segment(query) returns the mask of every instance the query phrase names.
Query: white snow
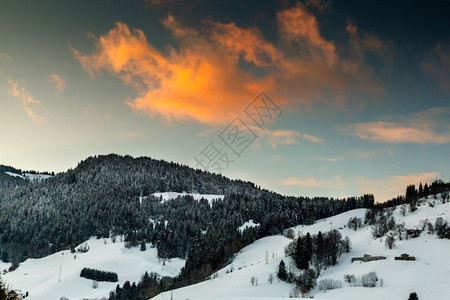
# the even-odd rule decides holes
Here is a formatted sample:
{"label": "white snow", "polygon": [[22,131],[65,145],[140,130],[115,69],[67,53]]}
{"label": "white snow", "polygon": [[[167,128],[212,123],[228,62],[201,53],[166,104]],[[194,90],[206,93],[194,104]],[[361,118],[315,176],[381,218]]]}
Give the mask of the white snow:
{"label": "white snow", "polygon": [[41,181],[49,178],[52,177],[51,175],[39,174],[24,173],[25,177],[31,181]]}
{"label": "white snow", "polygon": [[[145,272],[155,272],[165,276],[177,276],[186,261],[179,259],[174,259],[165,262],[165,266],[157,257],[156,248],[151,248],[149,244],[146,251],[140,251],[139,247],[127,249],[122,242],[113,243],[111,239],[106,240],[93,238],[87,241],[90,249],[87,253],[79,253],[71,254],[69,250],[59,252],[41,259],[29,259],[24,262],[14,271],[3,276],[6,282],[15,290],[20,290],[24,293],[29,291],[29,300],[53,299],[57,300],[64,296],[70,299],[76,299],[108,297],[110,291],[114,289],[118,284],[122,285],[126,280],[137,283]],[[109,282],[99,282],[98,289],[93,289],[92,280],[80,277],[80,272],[85,267],[118,273],[119,281],[115,283]],[[1,262],[0,267],[6,269],[10,266]],[[61,279],[59,282],[59,274],[61,266]]]}
{"label": "white snow", "polygon": [[4,172],[8,175],[14,177],[18,177],[24,179],[28,179],[31,181],[39,181],[47,179],[53,176],[49,175],[41,174],[34,174],[28,173],[20,174],[9,172]]}
{"label": "white snow", "polygon": [[[186,196],[188,195],[193,197],[194,199],[198,201],[202,199],[202,198],[206,200],[210,203],[214,200],[223,200],[224,196],[225,195],[204,194],[192,193],[188,193],[182,192],[184,193],[172,192],[159,192],[161,193],[156,193],[150,194],[153,196],[157,198],[163,197],[162,198],[162,202],[168,201],[174,199],[178,198],[176,197]],[[142,202],[142,200],[147,197],[141,197],[140,201]]]}
{"label": "white snow", "polygon": [[258,227],[261,225],[258,223],[254,223],[254,222],[251,218],[250,220],[246,222],[241,226],[238,229],[238,231],[242,233],[244,230],[248,228]]}
{"label": "white snow", "polygon": [[[343,281],[343,288],[324,292],[314,288],[312,293],[316,299],[361,300],[408,299],[410,292],[416,292],[421,300],[437,300],[450,299],[450,255],[450,240],[437,238],[437,236],[428,234],[425,229],[419,238],[396,241],[396,247],[389,251],[383,240],[372,238],[370,225],[355,231],[346,227],[349,218],[355,216],[364,220],[365,209],[358,209],[318,221],[312,225],[301,225],[293,228],[296,234],[316,234],[320,231],[324,232],[337,228],[344,237],[349,235],[352,245],[351,252],[340,257],[337,265],[322,271],[317,281],[327,278]],[[241,250],[232,263],[217,273],[217,277],[198,284],[174,290],[172,299],[183,299],[198,300],[202,299],[221,300],[251,300],[255,299],[278,300],[288,298],[291,290],[295,285],[279,281],[275,275],[281,258],[285,261],[287,268],[293,263],[291,258],[285,258],[284,247],[291,241],[283,236],[271,236],[259,240]],[[438,216],[450,221],[450,202],[442,204],[439,196],[437,200],[430,198],[422,202],[418,210],[403,217],[398,206],[393,215],[398,223],[405,222],[406,228],[416,228],[421,220],[427,219],[434,224]],[[350,287],[344,283],[343,274],[362,275],[374,271],[383,281],[383,287],[378,286],[374,288]],[[387,260],[351,263],[351,257],[361,256],[367,253],[371,255],[387,255]],[[395,261],[394,257],[405,253],[416,257],[416,261]],[[164,292],[152,299],[157,300],[169,300],[172,292]],[[252,286],[250,280],[252,276],[259,278],[258,286]],[[276,277],[272,285],[268,281],[268,277],[271,272]],[[431,202],[435,202],[434,209],[427,205]]]}
{"label": "white snow", "polygon": [[8,175],[14,177],[18,177],[24,179],[26,178],[20,174],[9,172],[4,172]]}

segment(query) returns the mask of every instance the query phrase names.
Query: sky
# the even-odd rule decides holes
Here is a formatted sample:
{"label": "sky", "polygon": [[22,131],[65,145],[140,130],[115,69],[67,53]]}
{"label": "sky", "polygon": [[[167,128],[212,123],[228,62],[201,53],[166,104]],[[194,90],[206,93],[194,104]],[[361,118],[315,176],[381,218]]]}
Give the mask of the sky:
{"label": "sky", "polygon": [[0,163],[27,170],[62,172],[73,167],[89,156],[113,153],[144,156],[176,162],[222,174],[231,178],[249,180],[260,186],[286,195],[344,197],[372,192],[379,203],[404,193],[406,185],[450,179],[450,4],[443,1],[326,1],[322,0],[288,1],[119,0],[111,1],[44,1],[2,0],[0,4],[0,106]]}

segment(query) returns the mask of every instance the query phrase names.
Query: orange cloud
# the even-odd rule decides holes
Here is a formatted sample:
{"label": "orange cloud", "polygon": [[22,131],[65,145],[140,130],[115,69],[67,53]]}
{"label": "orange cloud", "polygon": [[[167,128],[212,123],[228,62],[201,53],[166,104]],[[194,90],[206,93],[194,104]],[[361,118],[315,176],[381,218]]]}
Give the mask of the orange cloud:
{"label": "orange cloud", "polygon": [[25,86],[23,86],[23,80],[17,81],[9,80],[8,82],[10,86],[8,93],[13,97],[20,99],[22,102],[22,107],[26,113],[33,121],[38,122],[43,122],[47,119],[45,117],[37,115],[33,110],[32,107],[37,107],[41,106],[41,102],[32,96],[27,90]]}
{"label": "orange cloud", "polygon": [[448,119],[450,115],[450,108],[435,108],[413,115],[408,118],[401,116],[396,116],[402,121],[381,121],[362,123],[356,123],[337,127],[341,134],[353,135],[359,138],[373,142],[392,143],[436,144],[445,144],[450,143],[450,128],[448,128]]}
{"label": "orange cloud", "polygon": [[427,58],[423,61],[422,66],[424,72],[433,77],[437,80],[442,89],[446,92],[450,92],[450,45],[443,45],[439,44],[427,53]]}
{"label": "orange cloud", "polygon": [[[308,103],[315,99],[327,100],[331,94],[335,99],[350,98],[352,93],[380,91],[380,87],[367,75],[361,76],[362,73],[370,74],[362,65],[350,64],[338,55],[335,45],[321,36],[316,18],[309,11],[300,3],[293,7],[277,13],[281,39],[288,42],[278,46],[266,39],[258,29],[238,27],[235,23],[224,24],[211,21],[205,23],[208,29],[200,31],[182,25],[171,15],[161,21],[172,33],[177,46],[166,51],[157,50],[147,39],[142,30],[130,30],[127,25],[119,22],[113,29],[96,39],[94,52],[86,55],[72,48],[74,55],[91,75],[95,75],[102,70],[106,70],[119,77],[137,92],[137,96],[127,103],[134,111],[147,114],[152,117],[161,116],[168,120],[194,120],[207,124],[224,124],[235,118],[243,109],[259,92],[264,91],[276,97],[276,102],[285,109],[292,109],[297,102]],[[243,68],[243,61],[249,66]]]}
{"label": "orange cloud", "polygon": [[383,177],[379,179],[368,179],[364,177],[357,177],[355,181],[359,192],[364,194],[369,193],[374,195],[377,202],[384,202],[393,198],[399,195],[404,195],[405,193],[406,186],[412,184],[419,185],[419,183],[430,182],[440,177],[440,172],[428,172],[426,173],[419,173],[403,175],[398,175],[396,176],[392,175]]}
{"label": "orange cloud", "polygon": [[57,95],[60,95],[61,93],[65,88],[65,80],[57,74],[55,73],[50,75],[47,78],[48,82],[49,82],[55,85]]}
{"label": "orange cloud", "polygon": [[243,29],[238,27],[233,23],[227,24],[213,23],[214,29],[212,39],[222,48],[226,49],[226,53],[234,62],[238,62],[239,58],[241,57],[246,61],[260,67],[265,66],[273,66],[279,63],[282,59],[282,53],[274,47],[274,45],[266,41],[258,30],[250,28],[251,29]]}

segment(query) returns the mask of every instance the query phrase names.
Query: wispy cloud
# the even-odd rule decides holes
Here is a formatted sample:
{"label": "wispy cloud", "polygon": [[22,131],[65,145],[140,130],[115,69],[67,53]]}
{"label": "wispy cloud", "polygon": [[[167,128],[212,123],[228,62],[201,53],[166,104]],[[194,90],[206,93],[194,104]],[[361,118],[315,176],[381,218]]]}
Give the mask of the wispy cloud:
{"label": "wispy cloud", "polygon": [[448,121],[450,117],[450,107],[439,107],[430,109],[419,113],[408,116],[394,116],[389,118],[395,121],[380,121],[361,123],[356,123],[345,125],[338,127],[339,133],[347,135],[353,135],[361,139],[373,142],[388,143],[394,144],[399,143],[430,144],[445,144],[450,143],[450,129],[448,125]]}
{"label": "wispy cloud", "polygon": [[391,175],[387,176],[377,179],[369,179],[365,177],[356,177],[355,183],[360,193],[369,193],[374,194],[376,202],[384,202],[393,198],[399,195],[405,195],[405,190],[407,185],[414,184],[418,186],[420,182],[430,182],[440,177],[440,172],[427,172],[425,173],[418,173],[402,175]]}
{"label": "wispy cloud", "polygon": [[38,108],[42,107],[41,102],[32,96],[26,88],[23,80],[13,81],[15,80],[9,80],[8,82],[10,86],[8,92],[11,96],[21,100],[22,107],[26,113],[33,121],[38,122],[42,122],[46,121],[46,118],[35,113],[33,108]]}
{"label": "wispy cloud", "polygon": [[338,175],[333,178],[328,180],[322,180],[311,177],[304,179],[300,179],[296,177],[290,177],[285,179],[281,181],[281,184],[287,186],[295,186],[307,188],[322,188],[339,190],[344,188],[348,186],[348,183],[343,180],[340,175]]}
{"label": "wispy cloud", "polygon": [[62,94],[61,93],[65,88],[65,81],[62,77],[55,73],[51,74],[47,77],[48,82],[54,84],[56,90],[56,94],[58,95]]}
{"label": "wispy cloud", "polygon": [[6,53],[0,52],[0,60],[13,60],[13,58],[10,54]]}
{"label": "wispy cloud", "polygon": [[356,159],[367,159],[371,158],[375,156],[382,155],[390,155],[390,156],[394,154],[394,150],[390,148],[380,148],[376,149],[364,150],[360,150],[350,151],[353,153],[350,155]]}
{"label": "wispy cloud", "polygon": [[436,79],[443,90],[450,93],[450,44],[437,44],[434,48],[427,53],[426,57],[422,63],[423,71]]}
{"label": "wispy cloud", "polygon": [[331,1],[317,0],[306,0],[305,4],[310,7],[313,8],[314,8],[320,11],[325,11],[331,5]]}
{"label": "wispy cloud", "polygon": [[[104,69],[121,78],[123,82],[136,90],[138,96],[127,103],[136,112],[145,113],[152,117],[161,116],[168,120],[181,119],[189,119],[208,124],[224,124],[232,120],[237,112],[241,111],[246,101],[250,101],[262,90],[277,97],[277,102],[286,110],[293,109],[298,102],[309,103],[315,99],[327,101],[325,95],[332,93],[337,101],[343,98],[351,98],[350,94],[364,92],[378,92],[381,88],[371,77],[371,68],[367,66],[361,55],[362,50],[350,55],[340,55],[334,42],[326,39],[320,32],[317,18],[299,1],[295,6],[276,12],[280,41],[278,45],[266,39],[258,29],[253,27],[244,28],[232,23],[225,24],[212,21],[205,21],[208,30],[187,27],[182,25],[175,17],[170,15],[162,22],[172,33],[176,46],[165,52],[158,50],[147,39],[143,31],[138,29],[131,30],[126,24],[118,22],[110,31],[96,39],[94,52],[86,55],[72,48],[74,55],[85,69],[93,75]],[[249,64],[251,68],[243,68],[242,62]],[[311,1],[311,5],[320,5],[318,1]],[[352,56],[359,55],[356,61]]]}
{"label": "wispy cloud", "polygon": [[119,134],[120,138],[125,139],[132,139],[137,137],[140,135],[136,132],[132,131],[120,131]]}
{"label": "wispy cloud", "polygon": [[332,162],[337,162],[342,161],[346,159],[345,157],[322,157],[314,155],[313,158],[321,161]]}
{"label": "wispy cloud", "polygon": [[256,143],[259,145],[266,143],[275,148],[280,145],[291,145],[300,144],[301,140],[305,140],[311,143],[317,143],[322,144],[325,142],[320,138],[312,135],[306,134],[293,130],[285,130],[281,129],[277,130],[262,129],[256,126],[252,126],[251,128],[258,136]]}

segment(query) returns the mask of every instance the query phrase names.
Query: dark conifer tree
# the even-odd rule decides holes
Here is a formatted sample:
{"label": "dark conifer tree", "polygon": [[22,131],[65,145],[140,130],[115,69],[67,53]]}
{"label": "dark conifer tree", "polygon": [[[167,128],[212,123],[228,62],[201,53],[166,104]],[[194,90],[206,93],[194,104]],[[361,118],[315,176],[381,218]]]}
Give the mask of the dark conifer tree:
{"label": "dark conifer tree", "polygon": [[280,261],[282,262],[280,262],[277,275],[279,279],[285,281],[287,278],[287,273],[285,264],[283,260]]}
{"label": "dark conifer tree", "polygon": [[426,197],[430,196],[430,189],[427,182],[426,184],[425,182],[424,189],[424,197]]}

